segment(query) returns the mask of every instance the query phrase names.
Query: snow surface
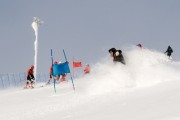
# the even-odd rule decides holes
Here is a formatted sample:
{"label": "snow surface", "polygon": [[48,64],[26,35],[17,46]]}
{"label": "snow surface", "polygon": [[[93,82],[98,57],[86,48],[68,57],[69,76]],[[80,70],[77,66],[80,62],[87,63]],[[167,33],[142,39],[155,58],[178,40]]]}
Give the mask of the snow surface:
{"label": "snow surface", "polygon": [[0,120],[180,120],[180,62],[175,62],[167,59],[167,56],[159,52],[145,49],[132,48],[123,53],[126,61],[126,65],[118,64],[113,64],[109,56],[106,57],[101,61],[92,66],[92,72],[88,75],[80,76],[74,80],[76,90],[74,91],[72,87],[71,81],[57,84],[57,93],[55,94],[53,90],[53,85],[42,87],[38,87],[45,83],[36,85],[36,89],[30,89],[16,88],[0,91]]}

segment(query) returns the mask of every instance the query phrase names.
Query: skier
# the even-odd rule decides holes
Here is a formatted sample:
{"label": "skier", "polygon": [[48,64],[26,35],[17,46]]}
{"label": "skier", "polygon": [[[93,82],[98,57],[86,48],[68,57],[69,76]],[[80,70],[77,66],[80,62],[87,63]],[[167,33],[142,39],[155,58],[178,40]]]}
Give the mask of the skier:
{"label": "skier", "polygon": [[35,82],[34,81],[35,79],[34,74],[34,70],[33,72],[34,68],[34,65],[31,65],[30,69],[28,69],[27,74],[27,80],[25,88],[34,88],[33,85]]}
{"label": "skier", "polygon": [[122,62],[120,63],[125,64],[124,58],[122,54],[122,51],[120,50],[116,50],[115,48],[111,48],[110,50],[109,48],[109,52],[111,56],[112,58],[113,56],[113,60],[116,64],[116,62]]}
{"label": "skier", "polygon": [[169,46],[171,45],[169,45],[165,53],[167,53],[167,55],[170,59],[172,52],[173,54],[173,49]]}
{"label": "skier", "polygon": [[85,68],[84,69],[84,73],[86,74],[90,73],[90,68],[89,64],[86,64]]}

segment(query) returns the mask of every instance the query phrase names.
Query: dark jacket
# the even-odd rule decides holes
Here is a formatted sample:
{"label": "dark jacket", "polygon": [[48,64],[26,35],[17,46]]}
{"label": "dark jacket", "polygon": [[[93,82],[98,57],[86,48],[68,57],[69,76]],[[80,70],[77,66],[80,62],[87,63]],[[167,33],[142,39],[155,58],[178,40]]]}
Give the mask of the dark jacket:
{"label": "dark jacket", "polygon": [[124,58],[122,54],[122,51],[120,50],[116,50],[115,48],[111,48],[110,50],[109,48],[109,53],[112,55],[114,63],[115,62],[122,62],[120,63],[125,64]]}
{"label": "dark jacket", "polygon": [[113,61],[116,62],[122,62],[120,63],[125,64],[124,58],[122,54],[122,51],[121,50],[117,50],[113,56],[114,56],[114,57]]}
{"label": "dark jacket", "polygon": [[29,69],[27,72],[27,80],[32,80],[33,79],[34,81],[35,77],[34,79],[34,74],[32,69]]}
{"label": "dark jacket", "polygon": [[173,52],[173,50],[169,45],[165,53],[168,53],[166,54],[170,57]]}

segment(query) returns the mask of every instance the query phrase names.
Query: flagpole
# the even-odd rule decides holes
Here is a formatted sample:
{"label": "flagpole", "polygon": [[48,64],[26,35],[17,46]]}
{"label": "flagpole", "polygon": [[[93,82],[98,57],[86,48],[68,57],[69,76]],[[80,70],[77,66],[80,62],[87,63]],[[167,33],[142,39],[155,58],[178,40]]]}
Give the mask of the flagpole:
{"label": "flagpole", "polygon": [[[75,88],[72,76],[71,72],[70,72],[72,84],[73,86],[73,90],[75,90]],[[67,59],[64,49],[63,50],[64,56],[67,63]],[[69,67],[69,63],[68,66]],[[71,69],[69,69],[69,70],[70,70]]]}
{"label": "flagpole", "polygon": [[[82,64],[82,68],[80,69],[82,69],[82,73],[84,73],[84,72],[83,68],[84,69]],[[81,64],[83,63],[82,59],[79,60],[82,61]]]}
{"label": "flagpole", "polygon": [[73,79],[74,77],[74,55],[73,58],[73,66],[72,64],[73,68]]}
{"label": "flagpole", "polygon": [[51,54],[52,66],[52,75],[54,82],[54,93],[56,93],[56,87],[55,83],[56,83],[53,73],[53,59],[52,52],[52,48],[51,50]]}

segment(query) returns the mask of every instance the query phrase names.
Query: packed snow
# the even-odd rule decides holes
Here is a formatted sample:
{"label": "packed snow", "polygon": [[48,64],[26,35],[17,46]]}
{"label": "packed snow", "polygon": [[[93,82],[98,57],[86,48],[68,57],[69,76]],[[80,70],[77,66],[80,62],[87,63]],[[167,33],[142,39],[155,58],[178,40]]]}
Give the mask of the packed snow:
{"label": "packed snow", "polygon": [[145,49],[140,49],[136,47],[132,47],[123,52],[124,58],[125,56],[126,65],[120,64],[121,63],[114,64],[109,55],[106,56],[97,63],[91,66],[92,72],[87,75],[80,75],[74,79],[75,92],[72,87],[71,80],[56,85],[57,93],[54,93],[53,84],[42,87],[40,86],[46,83],[40,83],[36,85],[34,89],[30,89],[16,88],[0,91],[0,120],[111,120],[180,120],[180,113],[179,115],[180,107],[180,62],[171,60],[164,54],[158,51]]}

